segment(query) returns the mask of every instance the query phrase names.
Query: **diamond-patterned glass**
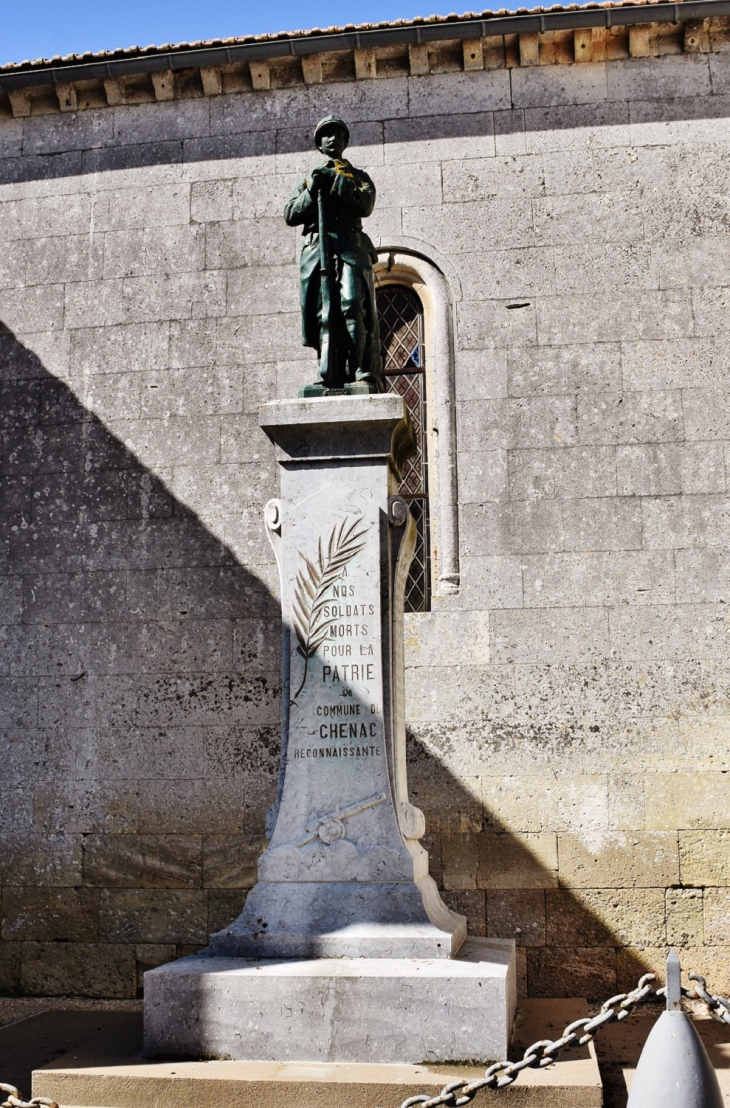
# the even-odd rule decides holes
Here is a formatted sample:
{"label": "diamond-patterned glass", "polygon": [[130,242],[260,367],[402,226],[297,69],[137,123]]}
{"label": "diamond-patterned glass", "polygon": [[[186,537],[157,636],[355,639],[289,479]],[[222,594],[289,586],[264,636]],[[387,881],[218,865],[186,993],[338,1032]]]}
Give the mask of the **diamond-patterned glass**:
{"label": "diamond-patterned glass", "polygon": [[417,528],[416,545],[407,583],[405,606],[406,611],[430,611],[430,558],[428,490],[428,464],[425,436],[427,418],[423,332],[423,310],[420,300],[412,290],[398,286],[387,286],[378,291],[377,299],[386,390],[399,393],[404,398],[413,423],[417,445],[417,454],[405,465],[399,492],[407,500]]}
{"label": "diamond-patterned glass", "polygon": [[416,294],[409,289],[398,286],[387,286],[377,292],[377,300],[380,328],[382,356],[385,374],[399,373],[408,369],[423,369],[423,310],[420,300]]}

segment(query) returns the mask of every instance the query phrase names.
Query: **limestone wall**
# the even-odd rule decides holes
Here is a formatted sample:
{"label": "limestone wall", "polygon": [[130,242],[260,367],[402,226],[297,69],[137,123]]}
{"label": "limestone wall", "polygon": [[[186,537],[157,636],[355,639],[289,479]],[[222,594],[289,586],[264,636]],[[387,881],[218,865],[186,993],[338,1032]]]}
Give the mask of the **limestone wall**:
{"label": "limestone wall", "polygon": [[518,937],[522,988],[534,995],[609,995],[661,962],[668,942],[718,990],[730,988],[730,806],[728,802],[728,511],[730,207],[730,55],[709,53],[335,83],[0,120],[0,433],[0,723],[3,741],[1,988],[10,992],[134,996],[142,970],[196,948],[237,914],[252,882],[277,769],[279,640],[275,574],[261,521],[261,505],[277,491],[272,452],[256,421],[260,401],[290,394],[313,376],[313,358],[300,345],[296,276],[297,234],[284,226],[280,211],[298,172],[313,163],[309,134],[317,118],[335,109],[353,124],[352,159],[370,170],[380,194],[370,233],[383,245],[417,250],[443,269],[452,297],[455,340],[461,590],[407,623],[411,798],[425,809],[433,873],[476,933]]}

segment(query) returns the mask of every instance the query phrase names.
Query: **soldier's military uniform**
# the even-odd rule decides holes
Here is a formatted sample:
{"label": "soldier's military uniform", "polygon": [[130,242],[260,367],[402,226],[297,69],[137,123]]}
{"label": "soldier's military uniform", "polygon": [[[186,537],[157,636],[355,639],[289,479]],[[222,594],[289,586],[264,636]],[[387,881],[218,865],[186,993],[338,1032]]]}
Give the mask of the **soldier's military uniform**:
{"label": "soldier's military uniform", "polygon": [[[335,306],[339,303],[342,333],[340,337],[345,349],[344,381],[364,381],[377,391],[383,391],[379,331],[375,297],[373,265],[377,255],[369,238],[362,228],[362,218],[371,215],[377,191],[370,177],[345,159],[328,159],[320,166],[332,170],[334,175],[330,189],[323,192],[325,223],[328,235],[334,281],[331,298]],[[322,308],[317,195],[310,191],[310,175],[299,179],[295,192],[284,208],[287,225],[303,227],[304,242],[300,262],[300,298],[302,317],[303,344],[321,352],[320,336]],[[336,122],[348,133],[345,124],[335,117],[329,117],[319,123],[315,135],[326,125]]]}

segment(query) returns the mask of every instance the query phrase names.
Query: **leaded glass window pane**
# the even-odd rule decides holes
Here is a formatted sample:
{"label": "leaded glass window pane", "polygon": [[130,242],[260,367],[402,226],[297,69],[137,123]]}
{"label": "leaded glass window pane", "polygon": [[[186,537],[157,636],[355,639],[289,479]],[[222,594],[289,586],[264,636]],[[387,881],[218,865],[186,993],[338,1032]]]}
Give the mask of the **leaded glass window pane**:
{"label": "leaded glass window pane", "polygon": [[405,466],[399,493],[407,500],[417,527],[416,546],[406,589],[405,611],[430,611],[430,565],[427,434],[427,408],[422,303],[411,289],[393,285],[379,289],[377,296],[383,363],[386,389],[400,394],[404,398],[413,422],[417,443],[417,453]]}

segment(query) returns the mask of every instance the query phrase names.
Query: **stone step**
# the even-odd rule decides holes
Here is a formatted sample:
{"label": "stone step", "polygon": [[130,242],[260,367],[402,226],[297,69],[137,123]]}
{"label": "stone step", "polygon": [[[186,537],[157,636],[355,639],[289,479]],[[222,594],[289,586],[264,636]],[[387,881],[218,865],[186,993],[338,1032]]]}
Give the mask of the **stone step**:
{"label": "stone step", "polygon": [[[141,1025],[138,1015],[128,1014],[124,1028],[117,1023],[112,1029],[97,1031],[75,1049],[33,1071],[33,1096],[49,1096],[66,1108],[154,1108],[172,1104],[180,1108],[258,1108],[263,1102],[270,1108],[343,1108],[397,1108],[405,1098],[422,1092],[433,1094],[457,1076],[480,1077],[484,1069],[450,1065],[416,1066],[340,1063],[207,1061],[203,1062],[146,1062],[140,1057]],[[525,1070],[511,1087],[497,1093],[488,1090],[478,1094],[476,1104],[496,1098],[511,1104],[538,1108],[601,1108],[602,1086],[593,1045],[564,1054],[564,1059],[542,1070]],[[515,1053],[539,1038],[557,1038],[566,1024],[587,1014],[586,1001],[579,999],[521,1001],[516,1020],[513,1044]],[[26,1022],[27,1034],[32,1034],[32,1019]]]}

